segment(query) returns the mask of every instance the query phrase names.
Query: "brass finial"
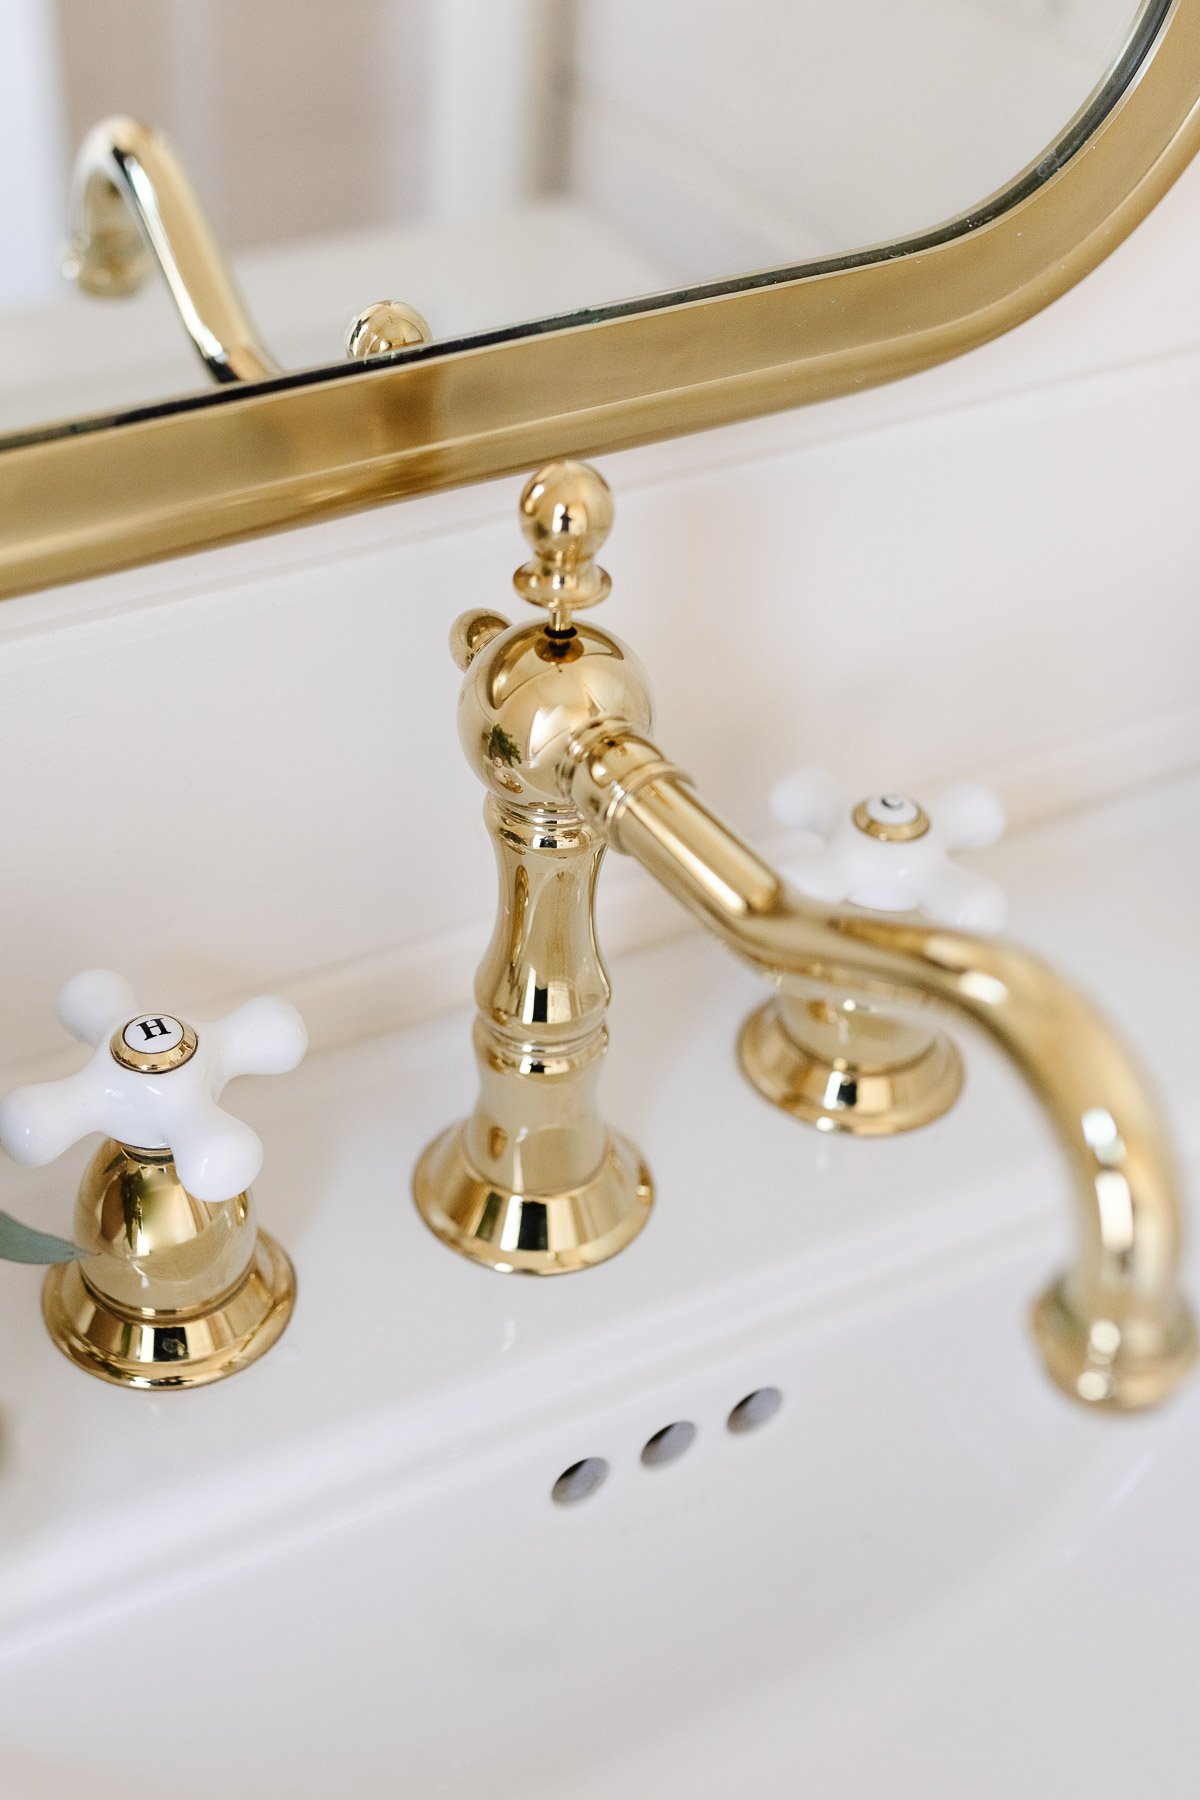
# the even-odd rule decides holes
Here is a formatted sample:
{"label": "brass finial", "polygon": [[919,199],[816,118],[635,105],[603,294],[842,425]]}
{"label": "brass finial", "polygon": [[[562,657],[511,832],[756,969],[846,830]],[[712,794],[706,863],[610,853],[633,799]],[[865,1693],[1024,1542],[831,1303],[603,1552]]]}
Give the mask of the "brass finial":
{"label": "brass finial", "polygon": [[612,492],[599,472],[584,463],[565,461],[549,464],[530,478],[523,491],[519,505],[520,523],[535,556],[516,571],[512,580],[518,595],[550,612],[550,630],[563,633],[571,627],[571,614],[602,601],[612,589],[609,575],[594,559],[609,534],[613,518]]}
{"label": "brass finial", "polygon": [[351,321],[346,334],[346,353],[349,358],[362,360],[431,342],[432,333],[428,323],[414,307],[399,301],[382,301],[369,306]]}

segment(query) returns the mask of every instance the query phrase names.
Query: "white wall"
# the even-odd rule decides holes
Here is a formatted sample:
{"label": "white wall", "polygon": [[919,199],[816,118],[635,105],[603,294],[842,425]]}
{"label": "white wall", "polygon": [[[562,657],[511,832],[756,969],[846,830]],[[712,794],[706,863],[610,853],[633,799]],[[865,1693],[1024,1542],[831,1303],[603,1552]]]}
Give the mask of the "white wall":
{"label": "white wall", "polygon": [[51,0],[0,0],[0,164],[5,172],[0,188],[0,308],[37,301],[55,292],[61,286],[60,247],[64,226],[63,199],[69,150],[66,140],[65,107],[59,85],[58,43]]}
{"label": "white wall", "polygon": [[72,149],[97,119],[112,113],[132,113],[165,130],[176,146],[225,244],[234,250],[417,217],[423,208],[428,110],[429,0],[339,0],[338,6],[296,4],[294,0],[58,0],[61,84]]}
{"label": "white wall", "polygon": [[679,279],[700,280],[842,252],[929,228],[973,205],[1006,183],[1053,140],[1108,68],[1136,10],[1134,0],[861,0],[852,6],[773,0],[577,0],[569,83],[570,191],[649,253],[671,260]]}

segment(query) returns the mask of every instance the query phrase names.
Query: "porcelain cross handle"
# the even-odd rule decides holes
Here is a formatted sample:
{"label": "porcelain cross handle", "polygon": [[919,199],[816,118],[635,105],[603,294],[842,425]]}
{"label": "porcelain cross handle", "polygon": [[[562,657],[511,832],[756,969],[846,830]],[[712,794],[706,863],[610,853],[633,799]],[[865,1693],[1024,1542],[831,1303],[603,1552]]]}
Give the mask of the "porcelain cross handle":
{"label": "porcelain cross handle", "polygon": [[811,839],[787,865],[786,875],[802,893],[836,904],[846,902],[879,911],[900,912],[920,910],[939,922],[969,930],[994,933],[1003,927],[1008,906],[1002,890],[993,882],[950,861],[949,852],[958,848],[983,848],[999,840],[1006,824],[1002,805],[995,793],[974,783],[959,783],[945,790],[926,808],[901,793],[880,793],[855,804],[824,771],[802,768],[777,782],[771,794],[771,812],[780,823],[811,833]]}
{"label": "porcelain cross handle", "polygon": [[297,1011],[282,999],[255,997],[218,1021],[190,1023],[170,1013],[137,1012],[133,990],[122,976],[96,969],[69,980],[58,998],[58,1018],[70,1033],[96,1050],[84,1068],[64,1079],[17,1088],[0,1103],[0,1143],[17,1162],[32,1167],[52,1161],[78,1140],[96,1131],[138,1150],[169,1150],[184,1187],[198,1200],[219,1204],[243,1192],[260,1173],[262,1142],[249,1127],[216,1104],[226,1084],[240,1075],[284,1073],[299,1064],[307,1047],[306,1029]]}

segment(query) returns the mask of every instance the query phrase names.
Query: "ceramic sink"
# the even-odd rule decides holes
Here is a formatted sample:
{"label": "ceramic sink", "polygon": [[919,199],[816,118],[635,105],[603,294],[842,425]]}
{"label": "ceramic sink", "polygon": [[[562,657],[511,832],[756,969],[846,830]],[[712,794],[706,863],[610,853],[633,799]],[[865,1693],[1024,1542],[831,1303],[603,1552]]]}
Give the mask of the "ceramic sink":
{"label": "ceramic sink", "polygon": [[[1200,1595],[1200,1383],[1144,1418],[1090,1417],[1049,1387],[1025,1330],[1029,1301],[1065,1256],[1071,1217],[1065,1173],[1033,1102],[989,1048],[970,1041],[964,1098],[938,1125],[884,1143],[822,1138],[768,1108],[737,1072],[732,1046],[758,985],[699,934],[616,962],[605,1111],[643,1147],[658,1182],[654,1217],[631,1248],[603,1267],[550,1282],[496,1275],[455,1258],[425,1230],[409,1198],[409,1171],[428,1136],[469,1104],[473,1078],[465,1011],[311,1060],[287,1083],[247,1086],[242,1109],[270,1146],[257,1200],[298,1264],[298,1310],[278,1348],[239,1379],[187,1394],[140,1395],[85,1380],[34,1333],[38,1294],[26,1271],[0,1269],[0,1791],[16,1800],[172,1794],[172,1800],[403,1795],[572,1800],[655,1794],[1002,1800],[1193,1796],[1200,1732],[1194,1694]],[[1097,995],[1154,1071],[1189,1170],[1200,1155],[1200,1049],[1194,1032],[1200,781],[1193,777],[1024,832],[979,860],[1011,893],[1013,930]],[[14,1210],[66,1220],[75,1170],[58,1165],[8,1189]]]}

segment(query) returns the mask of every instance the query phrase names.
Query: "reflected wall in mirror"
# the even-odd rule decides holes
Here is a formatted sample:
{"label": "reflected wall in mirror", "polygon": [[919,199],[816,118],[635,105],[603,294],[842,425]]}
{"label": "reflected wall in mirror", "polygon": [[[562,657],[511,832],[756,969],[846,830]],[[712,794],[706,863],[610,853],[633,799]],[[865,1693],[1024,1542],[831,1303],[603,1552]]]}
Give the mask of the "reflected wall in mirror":
{"label": "reflected wall in mirror", "polygon": [[929,229],[977,204],[1038,158],[1104,78],[1132,29],[1133,0],[866,0],[837,8],[806,0],[562,0],[344,0],[336,7],[283,0],[0,0],[0,139],[10,177],[0,195],[0,432],[140,404],[195,389],[206,380],[160,282],[107,304],[71,291],[61,271],[72,154],[94,122],[111,112],[133,113],[164,130],[190,174],[266,342],[285,369],[327,364],[341,357],[347,319],[373,300],[399,297],[417,306],[440,341],[778,266],[794,266]]}

